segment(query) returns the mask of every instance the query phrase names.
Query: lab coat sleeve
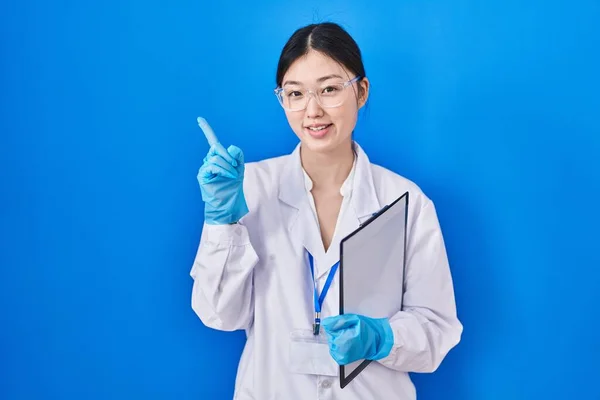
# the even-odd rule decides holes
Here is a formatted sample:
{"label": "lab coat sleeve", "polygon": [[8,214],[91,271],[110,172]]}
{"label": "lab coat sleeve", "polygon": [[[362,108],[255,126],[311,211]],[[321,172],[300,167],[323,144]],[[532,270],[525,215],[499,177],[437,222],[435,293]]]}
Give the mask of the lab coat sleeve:
{"label": "lab coat sleeve", "polygon": [[390,322],[394,337],[394,342],[390,355],[378,361],[383,365],[398,371],[411,372],[434,372],[450,350],[458,344],[462,335],[463,327],[457,316],[453,284],[443,238],[433,203],[427,199],[414,220],[407,242],[405,281],[405,291],[402,310],[391,317]]}
{"label": "lab coat sleeve", "polygon": [[192,308],[205,325],[218,330],[231,331],[241,329],[246,329],[252,324],[254,303],[253,294],[253,270],[258,261],[258,257],[250,241],[247,228],[243,224],[225,225],[214,225],[204,224],[199,246],[190,274],[194,281],[192,291]]}

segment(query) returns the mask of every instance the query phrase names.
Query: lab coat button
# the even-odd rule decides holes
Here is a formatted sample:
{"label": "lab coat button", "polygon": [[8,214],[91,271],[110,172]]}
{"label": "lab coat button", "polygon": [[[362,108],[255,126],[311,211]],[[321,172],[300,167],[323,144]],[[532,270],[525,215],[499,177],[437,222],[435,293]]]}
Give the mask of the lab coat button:
{"label": "lab coat button", "polygon": [[327,389],[331,387],[331,382],[330,380],[326,380],[321,383],[321,387]]}

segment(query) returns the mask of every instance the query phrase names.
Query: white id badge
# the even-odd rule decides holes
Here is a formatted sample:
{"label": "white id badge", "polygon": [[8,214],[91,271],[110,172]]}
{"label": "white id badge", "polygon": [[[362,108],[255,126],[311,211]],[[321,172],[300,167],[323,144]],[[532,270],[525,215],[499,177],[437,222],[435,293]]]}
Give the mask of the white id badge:
{"label": "white id badge", "polygon": [[290,333],[290,340],[289,367],[291,372],[302,374],[329,376],[337,376],[340,368],[330,354],[326,336],[322,334],[315,336],[311,330],[296,330]]}

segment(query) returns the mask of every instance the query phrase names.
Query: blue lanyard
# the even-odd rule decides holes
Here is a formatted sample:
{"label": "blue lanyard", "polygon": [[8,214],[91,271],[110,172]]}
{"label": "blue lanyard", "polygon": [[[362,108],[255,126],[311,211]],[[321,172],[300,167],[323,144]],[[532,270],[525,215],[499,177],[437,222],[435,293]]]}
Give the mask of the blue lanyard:
{"label": "blue lanyard", "polygon": [[326,295],[330,287],[331,283],[339,265],[339,261],[334,264],[331,269],[328,276],[322,291],[320,295],[318,295],[317,290],[317,285],[314,276],[314,263],[313,256],[308,252],[311,274],[313,282],[314,293],[314,297],[315,317],[313,327],[313,334],[318,336],[319,332],[321,319],[320,321],[321,308]]}

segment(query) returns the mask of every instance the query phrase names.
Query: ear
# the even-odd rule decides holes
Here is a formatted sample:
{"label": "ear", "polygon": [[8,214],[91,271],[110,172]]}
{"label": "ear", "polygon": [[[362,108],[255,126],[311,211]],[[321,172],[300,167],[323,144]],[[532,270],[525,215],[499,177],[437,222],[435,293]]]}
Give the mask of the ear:
{"label": "ear", "polygon": [[369,78],[363,77],[358,83],[360,90],[359,89],[359,94],[358,105],[359,109],[363,107],[366,103],[369,95],[370,83],[368,79]]}

